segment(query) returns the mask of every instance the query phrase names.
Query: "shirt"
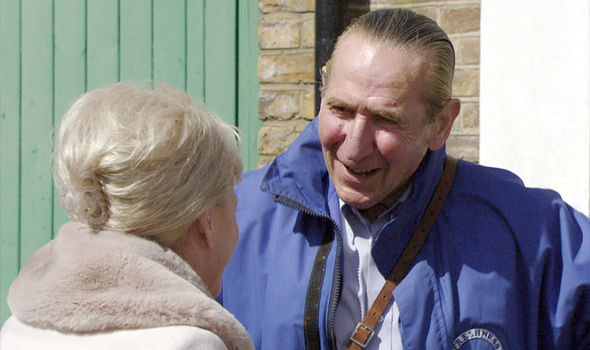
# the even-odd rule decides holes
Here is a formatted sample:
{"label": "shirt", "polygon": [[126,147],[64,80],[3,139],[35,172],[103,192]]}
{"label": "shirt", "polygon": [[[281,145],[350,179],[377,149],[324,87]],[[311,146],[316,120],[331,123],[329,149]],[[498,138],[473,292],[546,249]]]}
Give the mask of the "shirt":
{"label": "shirt", "polygon": [[[344,261],[343,268],[343,279],[340,303],[336,309],[335,331],[338,349],[344,349],[348,346],[350,338],[357,324],[365,315],[385,283],[387,276],[383,276],[379,271],[371,254],[372,242],[376,239],[384,224],[393,219],[393,211],[396,206],[408,197],[412,188],[408,188],[394,205],[379,216],[373,223],[365,218],[354,208],[340,200],[341,217],[343,225],[342,229]],[[396,301],[392,299],[375,328],[375,335],[366,348],[370,350],[393,350],[402,349],[401,339],[398,322],[399,318],[399,312]]]}

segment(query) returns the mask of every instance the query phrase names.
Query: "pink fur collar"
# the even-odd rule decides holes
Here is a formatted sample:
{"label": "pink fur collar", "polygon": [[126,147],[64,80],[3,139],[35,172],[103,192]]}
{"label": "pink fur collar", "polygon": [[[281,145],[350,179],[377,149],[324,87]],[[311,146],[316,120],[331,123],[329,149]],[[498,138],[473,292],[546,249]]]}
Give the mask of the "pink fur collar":
{"label": "pink fur collar", "polygon": [[12,312],[20,321],[39,328],[52,329],[67,333],[87,333],[126,329],[148,328],[177,325],[190,325],[210,330],[219,336],[230,349],[252,349],[252,344],[243,326],[209,295],[199,277],[189,265],[173,252],[151,241],[131,235],[108,231],[92,232],[87,226],[76,223],[68,223],[61,228],[56,238],[36,252],[24,266],[10,288],[8,296],[8,303]]}

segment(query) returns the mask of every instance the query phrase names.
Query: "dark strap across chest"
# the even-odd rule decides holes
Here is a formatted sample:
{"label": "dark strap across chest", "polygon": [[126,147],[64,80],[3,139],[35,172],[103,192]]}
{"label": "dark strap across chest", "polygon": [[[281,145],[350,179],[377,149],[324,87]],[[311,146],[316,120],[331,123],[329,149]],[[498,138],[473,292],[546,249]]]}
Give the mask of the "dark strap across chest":
{"label": "dark strap across chest", "polygon": [[454,176],[457,164],[457,159],[448,156],[441,179],[429,204],[416,230],[392,270],[380,292],[362,321],[358,323],[350,339],[348,350],[357,350],[364,349],[371,340],[374,335],[374,330],[377,323],[393,297],[393,291],[408,273],[412,265],[414,260],[426,239],[439,213],[450,190]]}
{"label": "dark strap across chest", "polygon": [[[348,350],[357,350],[364,349],[374,336],[374,330],[382,314],[387,308],[393,297],[393,291],[408,273],[416,257],[427,237],[450,190],[454,177],[457,164],[457,159],[448,156],[443,173],[432,198],[417,228],[392,270],[380,292],[362,321],[357,324],[350,339]],[[317,254],[307,293],[304,328],[306,349],[320,349],[319,333],[317,324],[319,299],[326,259],[329,252],[329,239],[325,239]]]}

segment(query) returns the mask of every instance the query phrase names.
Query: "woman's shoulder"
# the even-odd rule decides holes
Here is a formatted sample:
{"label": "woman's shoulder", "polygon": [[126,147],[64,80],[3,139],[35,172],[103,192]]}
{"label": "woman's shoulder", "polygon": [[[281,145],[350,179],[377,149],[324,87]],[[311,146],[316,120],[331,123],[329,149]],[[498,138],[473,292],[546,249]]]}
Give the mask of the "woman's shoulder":
{"label": "woman's shoulder", "polygon": [[191,326],[171,326],[129,330],[122,330],[85,334],[69,334],[51,330],[32,327],[21,322],[12,315],[3,325],[0,335],[0,348],[4,350],[23,349],[41,349],[45,350],[58,349],[68,350],[73,349],[86,349],[90,350],[99,349],[164,349],[176,350],[193,349],[227,350],[227,348],[219,336],[208,330]]}

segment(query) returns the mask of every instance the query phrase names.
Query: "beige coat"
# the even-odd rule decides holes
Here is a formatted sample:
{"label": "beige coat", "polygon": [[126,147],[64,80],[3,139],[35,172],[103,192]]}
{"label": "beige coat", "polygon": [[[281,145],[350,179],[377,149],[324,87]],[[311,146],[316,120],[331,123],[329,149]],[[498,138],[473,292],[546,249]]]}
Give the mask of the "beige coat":
{"label": "beige coat", "polygon": [[199,277],[189,265],[173,252],[151,241],[131,235],[108,231],[94,233],[85,225],[69,223],[62,227],[56,238],[36,252],[24,266],[10,288],[7,300],[13,316],[5,323],[0,336],[0,348],[7,350],[22,348],[33,349],[71,348],[98,349],[120,348],[187,349],[253,349],[252,344],[243,326],[209,295]]}

